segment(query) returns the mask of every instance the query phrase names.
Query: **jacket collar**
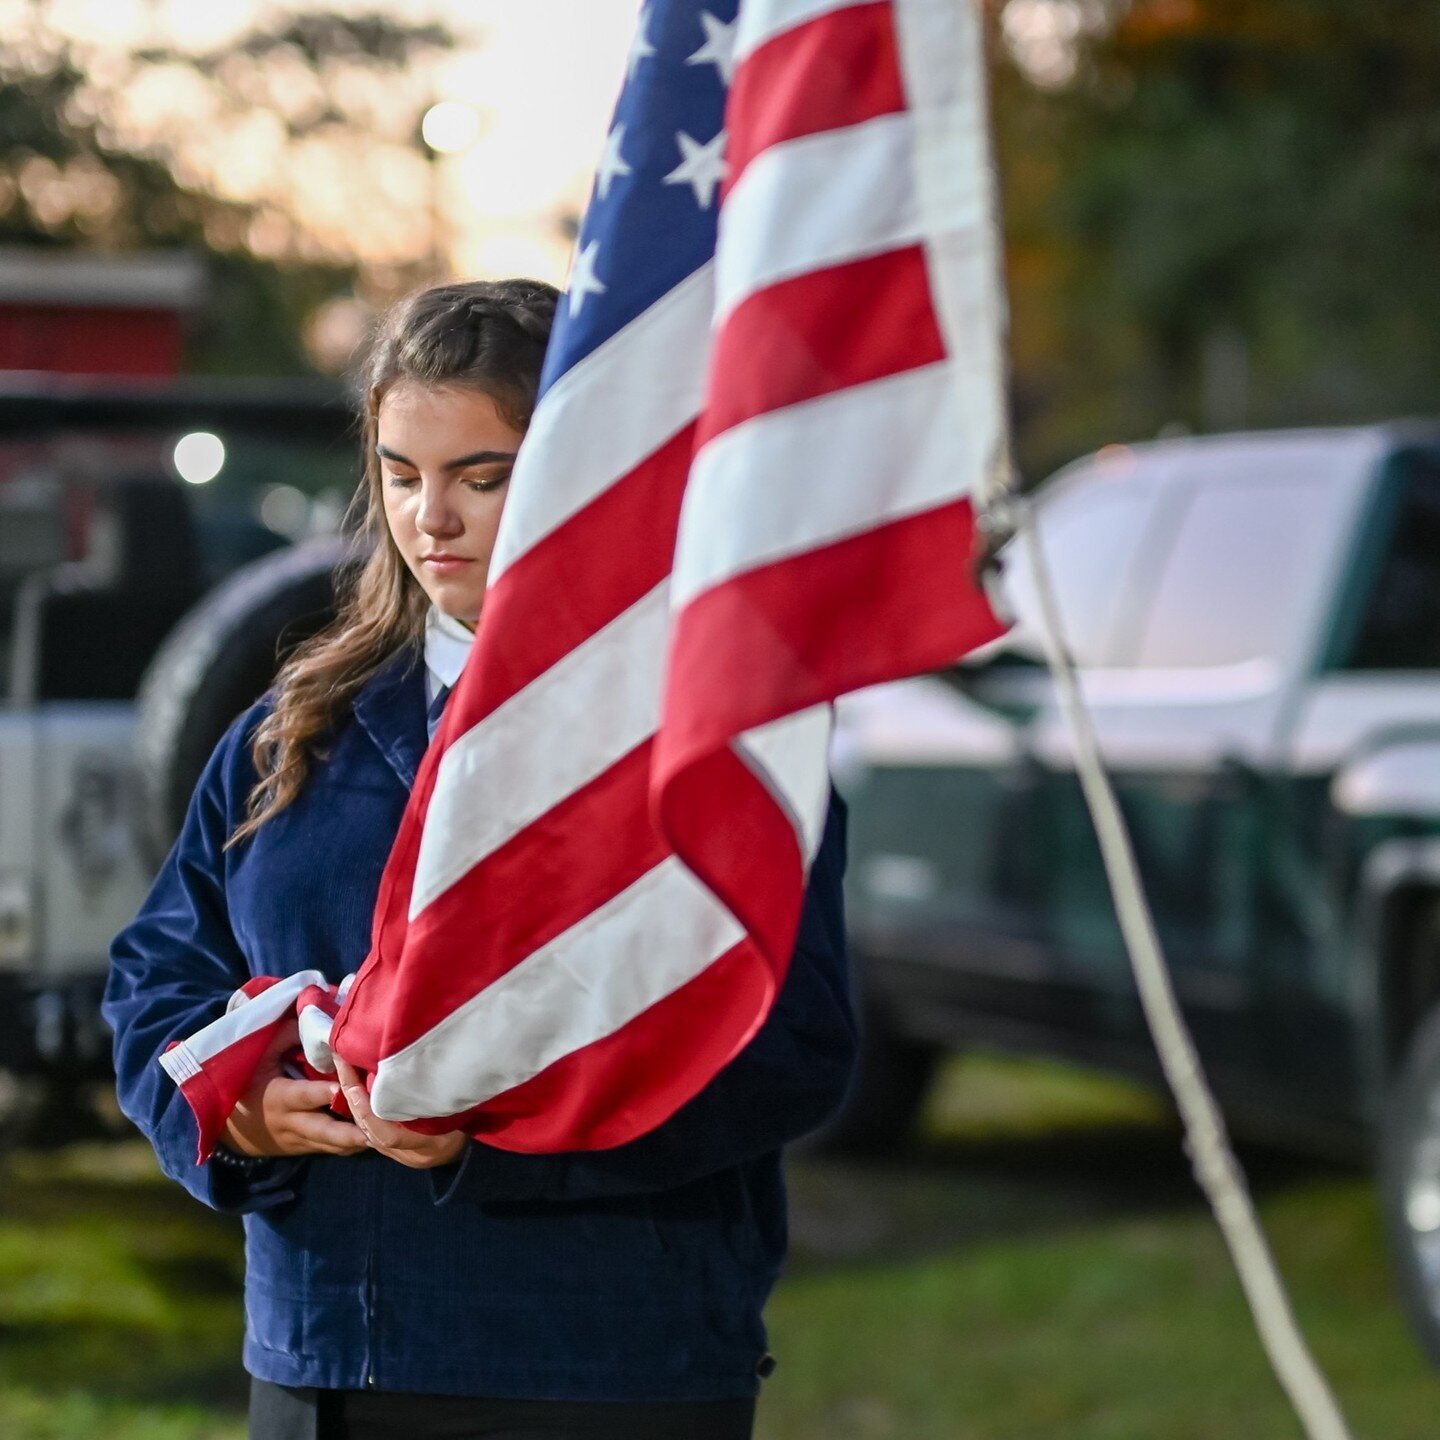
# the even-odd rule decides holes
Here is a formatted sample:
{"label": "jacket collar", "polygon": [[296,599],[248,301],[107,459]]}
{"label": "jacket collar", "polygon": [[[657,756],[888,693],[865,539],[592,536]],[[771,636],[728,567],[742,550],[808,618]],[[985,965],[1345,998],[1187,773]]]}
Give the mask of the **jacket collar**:
{"label": "jacket collar", "polygon": [[363,686],[352,701],[352,711],[357,721],[408,789],[413,787],[420,763],[428,744],[424,676],[424,669],[417,646],[407,645],[400,648]]}

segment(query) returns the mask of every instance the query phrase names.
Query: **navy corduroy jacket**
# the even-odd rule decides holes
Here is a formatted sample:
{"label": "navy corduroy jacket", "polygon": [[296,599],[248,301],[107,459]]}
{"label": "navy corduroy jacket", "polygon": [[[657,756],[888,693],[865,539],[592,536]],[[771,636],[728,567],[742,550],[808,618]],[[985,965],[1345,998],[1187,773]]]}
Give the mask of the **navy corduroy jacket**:
{"label": "navy corduroy jacket", "polygon": [[138,916],[113,942],[107,1000],[122,1107],[153,1143],[164,1170],[210,1207],[244,1214],[247,1256],[245,1366],[256,1377],[287,1385],[552,1399],[704,1400],[753,1394],[767,1366],[762,1308],[779,1271],[787,1234],[779,1147],[820,1124],[843,1100],[856,1046],[842,925],[843,806],[836,796],[811,878],[794,960],[772,1013],[753,1041],[701,1094],[655,1132],[611,1151],[527,1157],[471,1141],[459,1163],[416,1171],[377,1154],[272,1159],[252,1175],[196,1161],[197,1131],[189,1107],[155,1060],[166,1045],[212,1021],[247,977],[318,967],[334,982],[363,962],[381,874],[426,743],[423,664],[403,650],[365,686],[298,799],[243,843],[224,851],[255,778],[248,742],[268,702],[261,700],[233,724],[204,771],[179,837]]}

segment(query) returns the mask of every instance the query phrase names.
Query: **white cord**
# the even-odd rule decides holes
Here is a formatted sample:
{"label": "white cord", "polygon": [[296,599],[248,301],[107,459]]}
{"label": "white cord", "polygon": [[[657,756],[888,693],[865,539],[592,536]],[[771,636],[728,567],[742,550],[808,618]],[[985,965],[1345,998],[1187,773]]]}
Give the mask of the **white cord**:
{"label": "white cord", "polygon": [[1145,1013],[1164,1070],[1180,1112],[1192,1165],[1229,1249],[1266,1353],[1310,1440],[1350,1440],[1350,1431],[1329,1385],[1306,1345],[1253,1205],[1244,1176],[1231,1147],[1221,1113],[1206,1080],[1191,1036],[1180,1012],[1136,864],[1132,844],[1100,755],[1093,726],[1083,701],[1074,662],[1065,643],[1054,587],[1029,504],[1016,497],[999,502],[1022,535],[1031,563],[1040,611],[1042,639],[1075,747],[1076,769],[1093,821],[1116,910]]}

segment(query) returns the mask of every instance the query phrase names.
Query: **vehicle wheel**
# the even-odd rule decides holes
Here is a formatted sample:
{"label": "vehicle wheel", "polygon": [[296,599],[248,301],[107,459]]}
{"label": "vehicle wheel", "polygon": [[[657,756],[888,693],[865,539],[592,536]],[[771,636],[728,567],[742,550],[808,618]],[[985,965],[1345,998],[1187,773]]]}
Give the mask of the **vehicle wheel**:
{"label": "vehicle wheel", "polygon": [[1440,1366],[1440,1006],[1435,1006],[1411,1039],[1397,1082],[1386,1105],[1382,1125],[1380,1180],[1385,1215],[1402,1297],[1416,1333],[1433,1364]]}
{"label": "vehicle wheel", "polygon": [[861,1037],[856,1073],[847,1101],[838,1115],[814,1136],[814,1147],[832,1154],[875,1157],[899,1152],[911,1136],[930,1089],[943,1048],[902,1035],[881,1002],[867,1000],[860,1009]]}
{"label": "vehicle wheel", "polygon": [[158,865],[177,834],[194,787],[215,746],[233,719],[267,689],[286,654],[329,622],[335,614],[337,576],[345,566],[359,564],[360,556],[340,537],[325,537],[264,557],[235,572],[188,613],[166,639],[143,677],[137,700],[137,750],[144,797],[143,834],[151,862]]}

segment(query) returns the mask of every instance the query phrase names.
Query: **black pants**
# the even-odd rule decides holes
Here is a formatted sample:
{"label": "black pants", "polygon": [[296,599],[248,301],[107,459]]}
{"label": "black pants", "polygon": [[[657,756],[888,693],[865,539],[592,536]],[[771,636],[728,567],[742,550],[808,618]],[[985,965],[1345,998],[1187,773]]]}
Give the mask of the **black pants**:
{"label": "black pants", "polygon": [[297,1389],[251,1379],[249,1440],[751,1440],[755,1407],[753,1399],[690,1403],[578,1402],[494,1399],[386,1392]]}

